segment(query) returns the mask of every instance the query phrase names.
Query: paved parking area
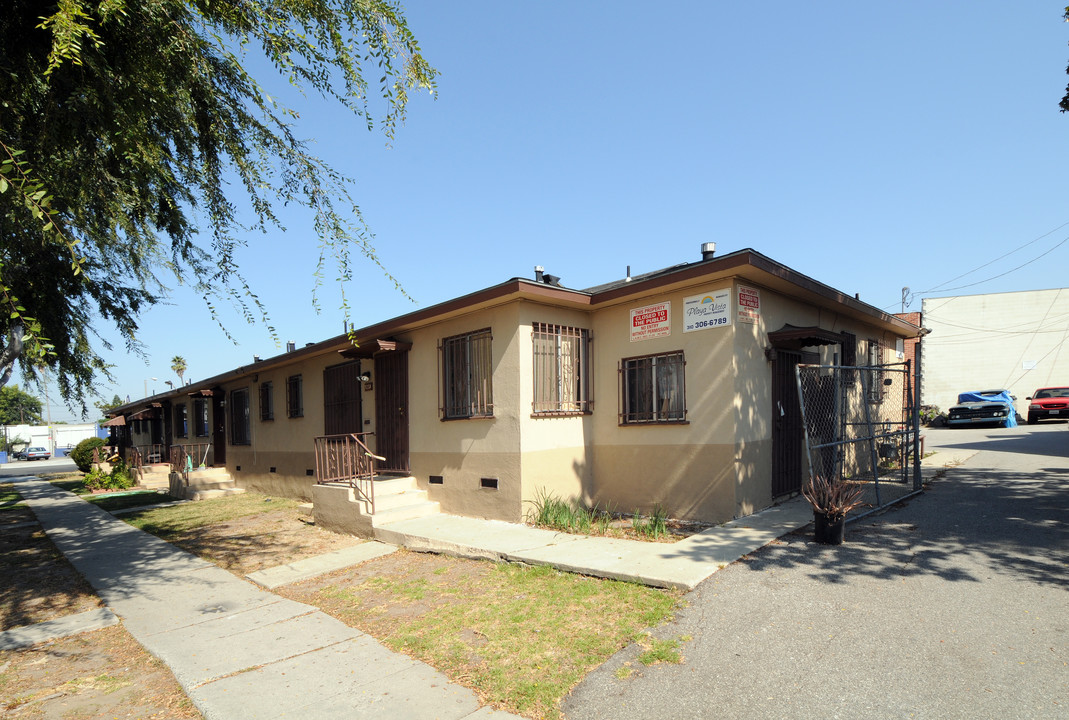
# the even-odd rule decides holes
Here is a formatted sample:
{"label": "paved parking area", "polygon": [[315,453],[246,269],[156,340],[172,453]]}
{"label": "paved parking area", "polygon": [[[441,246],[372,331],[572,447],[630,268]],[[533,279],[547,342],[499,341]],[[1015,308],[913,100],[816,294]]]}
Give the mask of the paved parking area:
{"label": "paved parking area", "polygon": [[673,623],[657,630],[658,637],[691,637],[682,646],[685,664],[646,667],[636,662],[638,648],[627,648],[585,679],[564,704],[566,716],[575,720],[622,717],[759,718],[783,717],[916,718],[1065,718],[1069,712],[1069,436],[1066,424],[1003,429],[930,430],[928,449],[972,457],[905,505],[847,526],[847,545],[826,548],[812,544],[805,533],[795,533],[712,576],[688,596],[689,604]]}

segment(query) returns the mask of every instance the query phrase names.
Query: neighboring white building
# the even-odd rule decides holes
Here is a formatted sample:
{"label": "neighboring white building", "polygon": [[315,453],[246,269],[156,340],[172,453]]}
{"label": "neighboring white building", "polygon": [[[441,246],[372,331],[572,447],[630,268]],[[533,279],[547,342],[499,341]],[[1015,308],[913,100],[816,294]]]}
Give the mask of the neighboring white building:
{"label": "neighboring white building", "polygon": [[922,404],[937,405],[943,412],[955,402],[960,392],[993,389],[1009,389],[1016,398],[1018,415],[1027,416],[1028,398],[1039,387],[1069,385],[1069,288],[924,299],[922,307],[923,326],[932,331],[922,341]]}
{"label": "neighboring white building", "polygon": [[28,447],[45,447],[55,456],[57,447],[62,450],[70,449],[77,445],[80,441],[94,436],[107,437],[107,432],[101,430],[97,423],[81,423],[77,424],[60,424],[31,426],[26,424],[2,426],[7,439],[21,438],[26,441]]}

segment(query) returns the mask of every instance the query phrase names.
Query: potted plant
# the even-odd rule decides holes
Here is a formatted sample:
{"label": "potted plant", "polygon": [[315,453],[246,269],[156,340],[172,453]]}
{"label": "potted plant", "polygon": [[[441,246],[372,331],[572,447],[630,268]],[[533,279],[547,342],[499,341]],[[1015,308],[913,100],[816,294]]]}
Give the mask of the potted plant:
{"label": "potted plant", "polygon": [[863,488],[859,485],[846,483],[840,480],[830,480],[815,474],[802,486],[801,493],[811,504],[814,510],[814,538],[816,542],[824,544],[842,544],[844,535],[845,519],[848,513],[862,504]]}

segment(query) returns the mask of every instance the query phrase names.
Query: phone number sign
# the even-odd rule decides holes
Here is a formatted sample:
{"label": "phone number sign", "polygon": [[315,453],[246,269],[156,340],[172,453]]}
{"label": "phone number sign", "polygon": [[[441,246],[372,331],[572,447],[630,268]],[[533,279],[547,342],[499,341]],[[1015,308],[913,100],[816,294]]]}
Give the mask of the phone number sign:
{"label": "phone number sign", "polygon": [[730,289],[726,288],[709,293],[684,298],[684,332],[691,332],[719,327],[728,327],[731,321],[729,313],[730,303]]}
{"label": "phone number sign", "polygon": [[670,317],[671,302],[665,302],[630,310],[630,339],[633,342],[671,335]]}

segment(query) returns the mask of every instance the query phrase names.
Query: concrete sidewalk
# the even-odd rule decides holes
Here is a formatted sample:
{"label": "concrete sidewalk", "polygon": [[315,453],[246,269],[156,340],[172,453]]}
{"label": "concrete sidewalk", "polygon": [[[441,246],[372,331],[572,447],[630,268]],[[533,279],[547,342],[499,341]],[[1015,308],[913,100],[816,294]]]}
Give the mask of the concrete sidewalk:
{"label": "concrete sidewalk", "polygon": [[[414,550],[438,552],[466,557],[549,565],[572,572],[663,587],[691,590],[718,570],[777,539],[812,522],[813,510],[803,498],[796,497],[780,504],[696,534],[671,544],[573,535],[518,524],[445,515],[400,521],[377,528],[377,539]],[[941,451],[922,462],[922,476],[927,480],[945,469],[965,462],[976,451]]]}
{"label": "concrete sidewalk", "polygon": [[129,525],[76,496],[36,478],[12,478],[55,545],[87,579],[128,630],[145,648],[169,666],[201,713],[210,720],[296,718],[435,718],[443,720],[505,718],[514,716],[480,707],[475,694],[423,663],[388,650],[372,638],[307,605],[282,599]]}

